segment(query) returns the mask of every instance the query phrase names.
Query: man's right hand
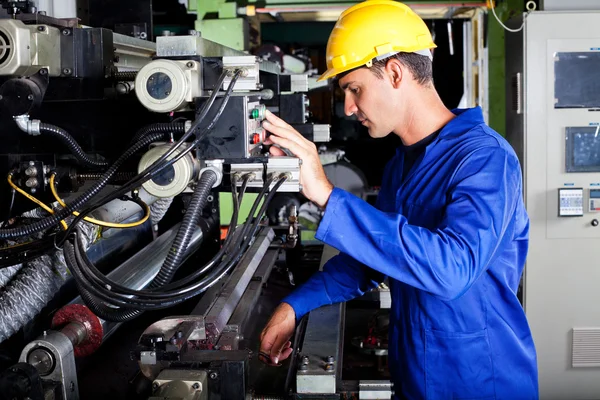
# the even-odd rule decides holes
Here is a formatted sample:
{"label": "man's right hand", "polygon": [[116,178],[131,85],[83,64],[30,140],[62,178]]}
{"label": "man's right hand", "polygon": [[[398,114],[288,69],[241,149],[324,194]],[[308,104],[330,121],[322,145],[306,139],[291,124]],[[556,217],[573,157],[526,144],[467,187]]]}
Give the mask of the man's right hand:
{"label": "man's right hand", "polygon": [[295,311],[288,303],[281,303],[276,309],[266,326],[261,333],[261,342],[260,351],[269,355],[273,363],[277,364],[281,361],[286,359],[291,355],[293,351],[290,340],[294,332],[296,324],[295,317]]}

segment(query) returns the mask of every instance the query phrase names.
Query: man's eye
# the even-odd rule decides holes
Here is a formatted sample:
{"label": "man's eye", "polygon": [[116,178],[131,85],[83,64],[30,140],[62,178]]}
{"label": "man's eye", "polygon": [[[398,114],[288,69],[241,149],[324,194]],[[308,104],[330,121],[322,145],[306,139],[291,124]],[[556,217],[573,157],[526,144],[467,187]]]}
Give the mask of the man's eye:
{"label": "man's eye", "polygon": [[359,90],[358,88],[350,88],[350,91],[355,94],[358,94]]}

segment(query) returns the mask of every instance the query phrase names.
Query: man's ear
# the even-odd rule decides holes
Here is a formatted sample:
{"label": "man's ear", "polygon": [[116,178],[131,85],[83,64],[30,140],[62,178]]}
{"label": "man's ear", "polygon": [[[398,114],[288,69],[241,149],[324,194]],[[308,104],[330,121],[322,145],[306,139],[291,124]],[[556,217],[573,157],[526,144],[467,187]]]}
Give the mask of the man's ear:
{"label": "man's ear", "polygon": [[394,88],[399,88],[401,84],[404,77],[404,72],[405,67],[398,59],[393,58],[387,61],[384,71],[384,74],[390,82]]}

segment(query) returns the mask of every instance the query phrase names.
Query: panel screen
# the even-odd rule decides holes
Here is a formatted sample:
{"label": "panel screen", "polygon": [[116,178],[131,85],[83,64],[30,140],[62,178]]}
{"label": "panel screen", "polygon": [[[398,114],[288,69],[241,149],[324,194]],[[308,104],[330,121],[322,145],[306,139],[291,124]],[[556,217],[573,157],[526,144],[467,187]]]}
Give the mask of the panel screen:
{"label": "panel screen", "polygon": [[566,130],[566,172],[600,172],[600,127],[568,127]]}
{"label": "panel screen", "polygon": [[554,60],[555,78],[554,82],[555,88],[555,108],[600,108],[600,52],[556,52]]}

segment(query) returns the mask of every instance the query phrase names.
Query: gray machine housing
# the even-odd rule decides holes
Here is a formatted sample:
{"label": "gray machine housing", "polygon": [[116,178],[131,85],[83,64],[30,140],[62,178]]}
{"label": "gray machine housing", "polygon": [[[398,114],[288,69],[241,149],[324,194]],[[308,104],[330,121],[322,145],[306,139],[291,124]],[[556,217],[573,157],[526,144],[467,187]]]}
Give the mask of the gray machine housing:
{"label": "gray machine housing", "polygon": [[[538,357],[540,393],[541,399],[587,399],[600,397],[600,381],[597,376],[600,365],[600,289],[600,270],[595,261],[600,255],[600,204],[596,197],[600,195],[600,41],[600,11],[550,12],[531,12],[524,16],[524,27],[521,32],[506,34],[507,64],[507,138],[516,150],[522,165],[524,177],[524,197],[530,220],[530,246],[522,284],[522,300],[533,335]],[[513,26],[521,26],[522,19]]]}

